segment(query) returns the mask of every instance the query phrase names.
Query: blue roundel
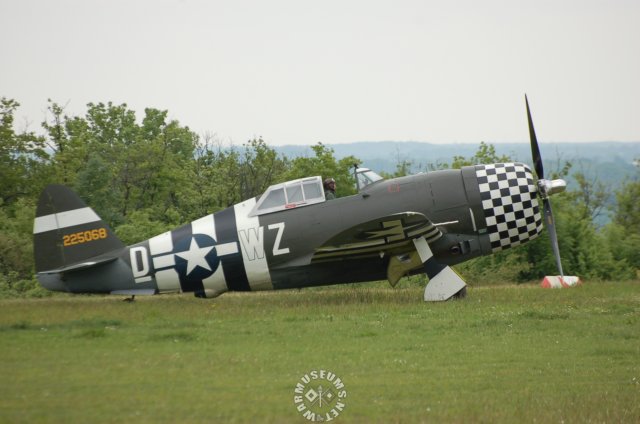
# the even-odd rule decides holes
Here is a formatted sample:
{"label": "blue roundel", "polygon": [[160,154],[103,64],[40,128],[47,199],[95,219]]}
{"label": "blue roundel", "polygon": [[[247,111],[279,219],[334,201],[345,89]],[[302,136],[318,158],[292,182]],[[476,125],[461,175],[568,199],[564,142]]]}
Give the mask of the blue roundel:
{"label": "blue roundel", "polygon": [[216,242],[212,237],[202,234],[193,234],[192,237],[185,237],[174,247],[175,261],[176,263],[175,267],[180,277],[181,281],[189,280],[194,281],[200,281],[212,275],[218,268],[220,261],[215,248]]}

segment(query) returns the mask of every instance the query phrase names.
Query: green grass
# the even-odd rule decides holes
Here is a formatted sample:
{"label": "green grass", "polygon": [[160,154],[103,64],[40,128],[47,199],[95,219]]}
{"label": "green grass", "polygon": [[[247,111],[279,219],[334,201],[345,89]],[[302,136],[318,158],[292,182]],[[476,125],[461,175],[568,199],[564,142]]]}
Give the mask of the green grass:
{"label": "green grass", "polygon": [[336,422],[640,422],[640,283],[594,283],[571,289],[545,290],[532,285],[471,288],[467,300],[425,304],[418,286],[393,290],[377,284],[262,293],[226,294],[214,300],[200,300],[188,295],[141,298],[131,305],[115,297],[70,296],[41,299],[0,301],[0,422],[307,422],[294,410],[293,389],[300,378],[313,368],[333,371],[344,381],[347,392],[346,407]]}

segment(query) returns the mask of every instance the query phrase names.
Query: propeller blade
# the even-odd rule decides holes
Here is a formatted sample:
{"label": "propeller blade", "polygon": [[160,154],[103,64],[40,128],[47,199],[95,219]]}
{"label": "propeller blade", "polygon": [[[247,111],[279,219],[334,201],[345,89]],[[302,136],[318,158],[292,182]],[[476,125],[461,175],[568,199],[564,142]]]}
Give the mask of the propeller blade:
{"label": "propeller blade", "polygon": [[532,156],[535,171],[538,178],[538,193],[542,200],[545,225],[548,231],[557,268],[560,275],[561,279],[564,277],[561,260],[555,223],[550,202],[548,196],[557,192],[563,191],[566,184],[561,180],[548,181],[544,179],[544,173],[542,160],[527,97],[525,93],[525,99],[527,114],[530,137]]}
{"label": "propeller blade", "polygon": [[543,165],[539,148],[535,131],[530,111],[528,100],[525,93],[525,98],[530,138],[532,157],[534,164],[534,168],[538,179],[544,179],[544,174]]}
{"label": "propeller blade", "polygon": [[557,235],[555,227],[554,219],[552,211],[550,202],[548,198],[544,198],[543,201],[544,216],[547,230],[548,230],[555,259],[559,274],[562,278],[564,276],[561,261],[559,248]]}

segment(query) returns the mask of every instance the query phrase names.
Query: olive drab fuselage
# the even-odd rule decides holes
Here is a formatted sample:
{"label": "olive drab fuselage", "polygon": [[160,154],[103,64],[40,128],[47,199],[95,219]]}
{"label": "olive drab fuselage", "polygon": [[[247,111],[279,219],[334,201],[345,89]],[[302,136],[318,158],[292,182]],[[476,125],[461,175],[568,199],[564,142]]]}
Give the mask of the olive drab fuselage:
{"label": "olive drab fuselage", "polygon": [[[365,187],[358,194],[326,201],[317,193],[315,201],[284,204],[281,209],[269,203],[266,213],[259,213],[257,206],[270,192],[261,197],[253,198],[137,244],[99,253],[95,265],[66,270],[63,266],[40,265],[39,276],[44,286],[74,292],[92,292],[126,294],[145,294],[169,292],[191,292],[202,297],[213,297],[227,291],[246,291],[290,288],[387,279],[391,259],[416,250],[411,240],[421,234],[411,232],[413,228],[430,228],[433,233],[428,244],[438,262],[450,265],[522,243],[537,236],[541,228],[541,219],[531,172],[526,165],[516,163],[472,166],[457,170],[438,171],[376,182]],[[65,257],[74,257],[74,251],[85,250],[114,235],[96,215],[93,220],[55,229],[57,238],[62,238]],[[404,270],[405,275],[422,271],[421,266]],[[50,236],[47,231],[36,231],[36,246],[39,237]],[[71,215],[87,207],[72,204]],[[56,214],[69,213],[61,203]],[[50,219],[51,213],[36,219]],[[68,244],[70,237],[75,237],[75,244]]]}

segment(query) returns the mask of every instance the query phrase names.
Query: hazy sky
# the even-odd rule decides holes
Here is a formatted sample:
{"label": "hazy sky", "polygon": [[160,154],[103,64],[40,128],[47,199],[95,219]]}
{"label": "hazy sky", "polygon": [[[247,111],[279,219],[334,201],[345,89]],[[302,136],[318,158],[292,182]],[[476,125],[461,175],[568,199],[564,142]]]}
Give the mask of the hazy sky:
{"label": "hazy sky", "polygon": [[388,140],[410,140],[434,142],[525,142],[528,138],[523,94],[528,93],[540,141],[640,141],[640,0],[437,1],[425,0],[362,1],[300,0],[230,1],[156,0],[122,1],[0,0],[0,26],[4,38],[0,44],[0,95],[15,99],[23,105],[17,112],[18,129],[39,129],[49,98],[64,105],[69,115],[85,114],[87,102],[125,103],[141,117],[146,106],[168,110],[171,117],[201,134],[207,131],[236,144],[260,135],[270,144],[301,144]]}

